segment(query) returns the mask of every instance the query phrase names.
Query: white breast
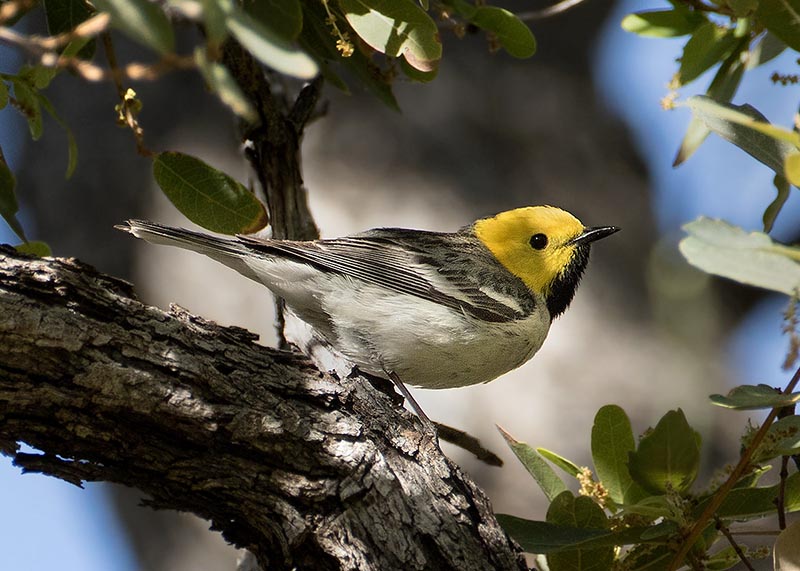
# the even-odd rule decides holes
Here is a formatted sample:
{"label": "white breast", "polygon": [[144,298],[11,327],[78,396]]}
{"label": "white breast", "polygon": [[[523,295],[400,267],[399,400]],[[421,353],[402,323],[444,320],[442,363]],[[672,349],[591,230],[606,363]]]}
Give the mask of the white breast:
{"label": "white breast", "polygon": [[322,273],[306,265],[281,260],[273,264],[262,260],[254,269],[270,289],[282,297],[298,316],[317,330],[334,348],[364,371],[379,376],[385,376],[387,371],[394,371],[407,384],[428,388],[449,388],[487,382],[521,365],[531,358],[542,345],[550,326],[550,318],[543,300],[529,318],[503,323],[485,322],[415,296],[392,292],[347,276]]}
{"label": "white breast", "polygon": [[426,388],[451,388],[490,381],[526,362],[541,347],[550,325],[549,315],[542,302],[539,310],[526,319],[507,323],[488,323],[416,297],[402,294],[390,294],[371,285],[363,285],[357,290],[342,288],[330,293],[324,300],[325,309],[335,324],[335,339],[330,340],[335,347],[364,371],[381,376],[387,371],[395,371],[405,383]]}

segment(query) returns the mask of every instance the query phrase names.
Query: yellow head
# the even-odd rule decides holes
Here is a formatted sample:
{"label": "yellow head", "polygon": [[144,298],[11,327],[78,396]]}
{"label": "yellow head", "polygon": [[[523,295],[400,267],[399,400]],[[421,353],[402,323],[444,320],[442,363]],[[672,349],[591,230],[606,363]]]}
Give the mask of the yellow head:
{"label": "yellow head", "polygon": [[479,220],[473,226],[476,237],[484,244],[507,270],[522,280],[533,293],[546,296],[552,317],[562,312],[571,300],[588,260],[589,243],[619,230],[615,227],[586,228],[574,215],[555,207],[545,206],[534,206],[503,212],[493,217]]}

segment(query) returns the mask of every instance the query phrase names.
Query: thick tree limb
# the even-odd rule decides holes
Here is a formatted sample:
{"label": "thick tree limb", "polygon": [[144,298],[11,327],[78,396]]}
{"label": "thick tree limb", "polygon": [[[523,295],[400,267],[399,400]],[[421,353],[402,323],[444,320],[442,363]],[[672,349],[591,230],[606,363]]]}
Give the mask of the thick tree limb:
{"label": "thick tree limb", "polygon": [[[128,284],[101,274],[74,260],[28,258],[0,248],[0,450],[27,471],[42,472],[72,482],[106,480],[136,487],[149,495],[151,506],[189,511],[208,519],[229,541],[252,552],[263,569],[409,569],[525,569],[524,560],[496,522],[484,494],[426,438],[419,435],[415,418],[397,406],[393,391],[388,393],[360,378],[337,379],[319,372],[301,356],[260,347],[246,330],[220,327],[173,307],[168,313],[136,301]],[[43,454],[19,453],[18,442],[29,443]]]}

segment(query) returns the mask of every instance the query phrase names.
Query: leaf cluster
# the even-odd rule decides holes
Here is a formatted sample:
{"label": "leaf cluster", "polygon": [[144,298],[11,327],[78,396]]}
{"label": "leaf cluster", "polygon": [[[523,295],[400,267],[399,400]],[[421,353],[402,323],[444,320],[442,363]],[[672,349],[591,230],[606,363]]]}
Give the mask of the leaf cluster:
{"label": "leaf cluster", "polygon": [[[674,161],[675,166],[687,161],[712,131],[745,151],[775,172],[773,183],[777,192],[776,199],[765,208],[763,219],[765,233],[769,232],[788,197],[791,185],[800,185],[800,136],[794,131],[771,125],[761,113],[749,105],[738,106],[730,105],[747,72],[771,61],[787,49],[800,50],[800,0],[725,0],[708,4],[701,1],[671,0],[671,8],[630,14],[621,21],[623,29],[644,37],[657,38],[687,37],[677,70],[669,86],[676,90],[691,84],[708,71],[717,68],[703,96],[690,98],[687,103],[694,114]],[[666,99],[665,104],[672,107],[674,94]]]}
{"label": "leaf cluster", "polygon": [[[543,556],[540,560],[542,567],[554,571],[573,570],[661,570],[686,565],[696,568],[722,570],[734,566],[740,559],[732,545],[719,548],[719,543],[726,537],[721,530],[776,513],[776,504],[786,513],[800,511],[800,475],[796,471],[776,485],[760,486],[758,481],[771,468],[767,464],[777,458],[796,454],[800,448],[800,417],[790,414],[771,425],[764,440],[754,443],[750,432],[743,439],[743,459],[748,446],[754,449],[732,487],[727,490],[717,483],[702,491],[694,491],[700,465],[701,439],[680,409],[668,412],[636,442],[628,416],[623,409],[615,405],[607,405],[596,413],[591,435],[591,451],[594,468],[581,467],[549,450],[533,447],[503,432],[511,448],[550,501],[545,521],[533,521],[499,513],[498,520],[526,551]],[[768,387],[739,387],[726,397],[712,396],[712,402],[733,408],[773,408],[796,402],[800,395],[783,395]],[[700,533],[683,560],[674,562],[678,549],[691,530],[699,524]],[[580,484],[580,493],[576,497],[556,471],[556,467]],[[723,496],[714,510],[715,519],[704,519],[707,508],[719,495]]]}
{"label": "leaf cluster", "polygon": [[[123,87],[123,79],[154,79],[165,70],[191,68],[198,70],[213,93],[249,126],[267,121],[221,59],[227,40],[234,40],[269,70],[303,82],[319,76],[345,92],[352,83],[368,89],[391,108],[399,108],[391,87],[400,72],[410,81],[429,81],[435,77],[442,57],[441,30],[462,37],[467,29],[485,32],[492,49],[503,49],[516,58],[530,57],[536,50],[535,38],[527,25],[507,10],[478,1],[446,0],[431,3],[406,0],[171,0],[160,2],[139,0],[44,0],[24,5],[29,10],[42,9],[50,37],[24,36],[9,29],[5,35],[34,59],[17,73],[0,73],[0,109],[11,104],[26,118],[34,141],[43,134],[42,112],[50,113],[67,131],[68,147],[67,178],[74,172],[78,160],[74,136],[43,93],[59,72],[67,69],[89,80],[114,80],[120,95],[118,122],[134,131],[139,152],[153,159],[155,179],[176,207],[191,220],[207,229],[228,234],[254,232],[268,224],[266,211],[251,190],[197,158],[173,152],[155,153],[144,147],[142,129],[136,117],[143,105],[132,89]],[[28,242],[17,216],[18,208],[14,177],[0,151],[0,214],[23,241]],[[158,59],[155,63],[122,65],[115,59],[109,29],[115,29],[152,51]],[[202,31],[202,40],[187,56],[176,53],[175,28],[188,22]],[[105,68],[95,62],[97,40],[102,36],[109,67]]]}
{"label": "leaf cluster", "polygon": [[[790,129],[770,123],[763,114],[749,104],[735,105],[730,103],[747,72],[770,61],[786,50],[800,50],[800,0],[725,0],[708,4],[700,0],[670,0],[671,8],[630,14],[621,21],[624,29],[642,36],[654,38],[687,37],[671,87],[675,89],[691,84],[707,71],[717,68],[704,94],[692,96],[677,105],[691,109],[692,118],[673,164],[679,165],[693,154],[711,132],[736,146],[773,171],[772,181],[777,193],[775,199],[765,207],[762,216],[763,232],[750,232],[726,222],[703,217],[684,226],[688,236],[681,241],[680,250],[690,263],[706,272],[788,295],[796,300],[800,287],[800,248],[775,242],[769,235],[779,214],[787,201],[792,187],[800,188],[800,137],[795,116]],[[799,346],[795,327],[789,327],[792,346]],[[669,95],[667,108],[675,106],[674,97]]]}

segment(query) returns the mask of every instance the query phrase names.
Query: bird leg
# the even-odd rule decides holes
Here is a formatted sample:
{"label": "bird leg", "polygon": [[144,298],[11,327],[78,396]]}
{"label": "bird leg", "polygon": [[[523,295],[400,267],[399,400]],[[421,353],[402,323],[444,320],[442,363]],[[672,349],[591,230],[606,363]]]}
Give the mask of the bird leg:
{"label": "bird leg", "polygon": [[403,382],[394,371],[385,371],[390,379],[398,389],[403,396],[408,402],[417,414],[425,426],[428,431],[434,435],[438,434],[433,422],[432,422],[414,398]]}
{"label": "bird leg", "polygon": [[456,429],[442,423],[430,420],[397,374],[393,371],[383,370],[392,381],[420,418],[426,430],[434,443],[444,440],[473,454],[478,459],[491,466],[502,466],[503,462],[497,455],[482,446],[479,440],[464,431]]}

